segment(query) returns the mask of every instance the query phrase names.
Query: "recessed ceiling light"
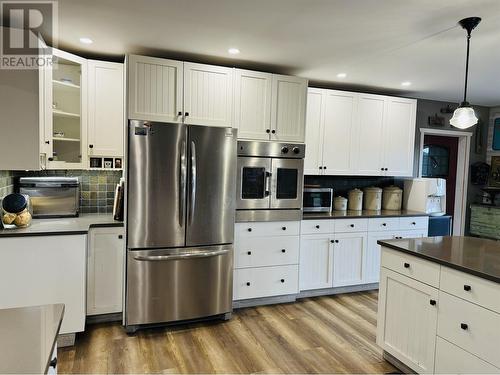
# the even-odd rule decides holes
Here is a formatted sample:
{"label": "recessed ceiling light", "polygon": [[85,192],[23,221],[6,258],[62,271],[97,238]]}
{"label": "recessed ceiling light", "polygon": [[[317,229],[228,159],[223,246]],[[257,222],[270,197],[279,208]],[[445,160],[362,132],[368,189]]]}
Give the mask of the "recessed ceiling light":
{"label": "recessed ceiling light", "polygon": [[240,53],[240,50],[237,48],[229,48],[228,51],[229,54],[235,55]]}
{"label": "recessed ceiling light", "polygon": [[401,86],[407,87],[411,85],[412,83],[409,81],[405,81],[401,83]]}
{"label": "recessed ceiling light", "polygon": [[347,74],[345,73],[338,73],[337,76],[337,78],[346,78]]}
{"label": "recessed ceiling light", "polygon": [[79,39],[81,43],[86,44],[92,44],[93,42],[93,40],[87,37],[82,37]]}

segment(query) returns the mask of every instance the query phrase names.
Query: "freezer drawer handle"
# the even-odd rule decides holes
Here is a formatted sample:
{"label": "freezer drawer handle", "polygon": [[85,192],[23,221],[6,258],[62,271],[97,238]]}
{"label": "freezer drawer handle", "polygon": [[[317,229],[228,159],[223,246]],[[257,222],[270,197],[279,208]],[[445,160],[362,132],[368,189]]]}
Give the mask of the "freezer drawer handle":
{"label": "freezer drawer handle", "polygon": [[135,255],[133,259],[140,261],[159,261],[178,260],[198,258],[204,258],[218,256],[227,254],[231,250],[227,249],[212,251],[192,253],[188,253],[168,255],[149,256]]}

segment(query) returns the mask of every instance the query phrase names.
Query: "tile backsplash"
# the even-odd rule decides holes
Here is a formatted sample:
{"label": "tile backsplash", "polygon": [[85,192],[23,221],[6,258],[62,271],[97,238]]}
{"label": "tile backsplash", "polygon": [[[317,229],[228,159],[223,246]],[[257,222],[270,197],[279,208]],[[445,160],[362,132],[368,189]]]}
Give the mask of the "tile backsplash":
{"label": "tile backsplash", "polygon": [[78,177],[80,182],[80,213],[112,213],[113,209],[114,197],[116,185],[119,181],[122,175],[122,171],[98,171],[76,170],[50,170],[48,171],[32,171],[22,172],[0,171],[0,198],[13,191],[17,188],[16,183],[19,177],[34,177],[55,176]]}

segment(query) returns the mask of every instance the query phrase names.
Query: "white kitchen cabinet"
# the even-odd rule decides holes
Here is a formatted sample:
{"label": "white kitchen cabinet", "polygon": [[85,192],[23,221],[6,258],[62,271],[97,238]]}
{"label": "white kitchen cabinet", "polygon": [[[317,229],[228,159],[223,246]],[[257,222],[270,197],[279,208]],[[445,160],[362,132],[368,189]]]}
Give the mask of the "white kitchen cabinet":
{"label": "white kitchen cabinet", "polygon": [[380,270],[381,248],[377,243],[378,240],[387,240],[394,239],[398,232],[385,231],[387,232],[369,232],[367,239],[367,248],[366,255],[364,261],[364,274],[363,278],[365,283],[375,283],[379,282],[380,274]]}
{"label": "white kitchen cabinet", "polygon": [[88,148],[89,156],[114,157],[124,157],[124,129],[125,125],[124,90],[124,79],[123,64],[103,61],[89,60],[88,63]]}
{"label": "white kitchen cabinet", "polygon": [[325,104],[324,89],[310,88],[309,87],[307,97],[306,123],[305,140],[306,146],[304,162],[304,175],[317,175],[322,174],[323,170],[323,131]]}
{"label": "white kitchen cabinet", "polygon": [[363,283],[363,260],[365,256],[367,245],[367,235],[364,231],[360,233],[335,233],[333,251],[333,287],[356,285]]}
{"label": "white kitchen cabinet", "polygon": [[371,175],[373,176],[384,175],[384,167],[383,163],[384,159],[384,123],[386,119],[387,105],[386,97],[378,95],[364,94],[360,94],[359,99],[358,114],[359,128],[357,140],[355,168],[352,174],[363,175]]}
{"label": "white kitchen cabinet", "polygon": [[188,124],[228,127],[232,126],[233,90],[233,69],[225,67],[184,62],[184,122]]}
{"label": "white kitchen cabinet", "polygon": [[272,74],[260,72],[238,69],[234,69],[234,82],[235,86],[234,93],[234,117],[233,126],[238,129],[238,138],[244,139],[269,140],[271,128],[271,110],[272,88]]}
{"label": "white kitchen cabinet", "polygon": [[307,91],[308,80],[298,77],[279,75],[273,75],[272,90],[271,125],[271,140],[275,140],[293,142],[304,142],[305,136],[305,126]]}
{"label": "white kitchen cabinet", "polygon": [[333,242],[333,236],[329,235],[302,235],[300,249],[300,261],[299,284],[300,290],[310,290],[326,288],[331,288],[333,285],[333,269],[334,265]]}
{"label": "white kitchen cabinet", "polygon": [[108,228],[90,228],[89,234],[87,268],[87,315],[91,315],[115,313],[122,311],[122,305],[124,278],[124,260],[125,256],[124,249],[124,229],[120,227],[110,227]]}
{"label": "white kitchen cabinet", "polygon": [[144,56],[132,55],[127,56],[128,82],[127,81],[128,90],[128,118],[131,119],[179,123],[183,121],[183,61],[178,61]]}
{"label": "white kitchen cabinet", "polygon": [[44,126],[44,138],[47,169],[84,169],[87,161],[87,86],[88,82],[87,73],[87,60],[78,56],[56,49],[52,49],[53,55],[53,68],[43,70],[45,87],[43,100]]}
{"label": "white kitchen cabinet", "polygon": [[416,114],[416,100],[410,99],[391,97],[387,97],[387,113],[384,126],[383,137],[384,150],[383,163],[385,174],[389,176],[412,176],[413,172],[415,128]]}
{"label": "white kitchen cabinet", "polygon": [[79,332],[84,330],[85,322],[86,242],[86,235],[31,236],[0,238],[0,246],[2,257],[0,264],[0,308],[5,308],[62,303],[66,306],[60,332],[62,334]]}
{"label": "white kitchen cabinet", "polygon": [[434,369],[437,317],[438,319],[438,290],[430,286],[395,272],[386,268],[382,268],[381,273],[377,327],[377,342],[379,346],[418,373],[432,373]]}

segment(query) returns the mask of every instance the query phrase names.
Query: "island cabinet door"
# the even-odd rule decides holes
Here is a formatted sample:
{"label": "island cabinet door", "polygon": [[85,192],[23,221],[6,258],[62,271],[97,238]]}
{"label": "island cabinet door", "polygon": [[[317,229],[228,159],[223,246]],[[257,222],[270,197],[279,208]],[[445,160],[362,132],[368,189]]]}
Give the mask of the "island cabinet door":
{"label": "island cabinet door", "polygon": [[377,334],[377,343],[384,350],[418,373],[432,373],[434,369],[435,348],[437,328],[438,304],[438,290],[432,287],[382,267],[379,295]]}

